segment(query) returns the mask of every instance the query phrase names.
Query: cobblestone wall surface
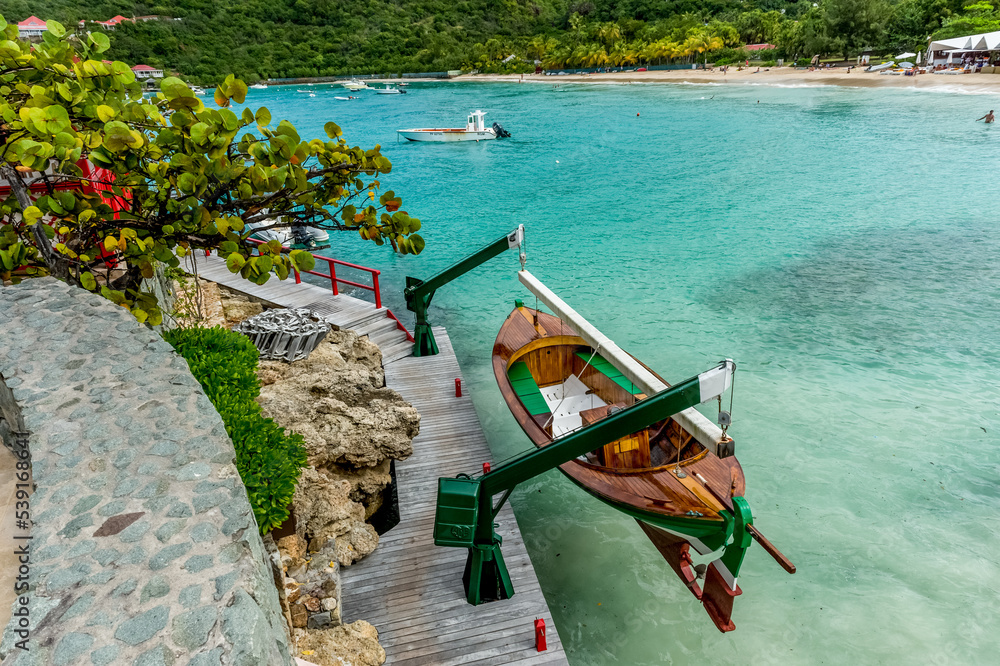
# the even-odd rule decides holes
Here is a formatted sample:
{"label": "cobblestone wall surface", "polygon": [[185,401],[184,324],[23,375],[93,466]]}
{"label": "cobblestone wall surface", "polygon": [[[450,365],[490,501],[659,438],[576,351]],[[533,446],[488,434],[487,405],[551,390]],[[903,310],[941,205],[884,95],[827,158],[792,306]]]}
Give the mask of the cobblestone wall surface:
{"label": "cobblestone wall surface", "polygon": [[30,635],[27,652],[18,648],[18,615],[6,628],[0,650],[3,665],[54,664],[161,666],[274,665],[292,664],[274,581],[247,497],[234,463],[234,450],[219,416],[182,360],[157,334],[136,322],[128,312],[95,295],[47,277],[0,289],[0,379],[10,388],[26,426],[36,488],[30,500],[32,518],[28,602]]}

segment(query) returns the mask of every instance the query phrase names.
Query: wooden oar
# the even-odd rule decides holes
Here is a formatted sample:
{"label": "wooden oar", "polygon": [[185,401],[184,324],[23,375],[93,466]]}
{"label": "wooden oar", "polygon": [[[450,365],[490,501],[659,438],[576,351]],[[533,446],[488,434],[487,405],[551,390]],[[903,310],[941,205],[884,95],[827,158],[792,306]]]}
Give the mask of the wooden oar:
{"label": "wooden oar", "polygon": [[755,526],[751,525],[747,525],[747,529],[751,535],[779,565],[789,573],[793,575],[796,571],[796,566],[767,539],[761,534]]}

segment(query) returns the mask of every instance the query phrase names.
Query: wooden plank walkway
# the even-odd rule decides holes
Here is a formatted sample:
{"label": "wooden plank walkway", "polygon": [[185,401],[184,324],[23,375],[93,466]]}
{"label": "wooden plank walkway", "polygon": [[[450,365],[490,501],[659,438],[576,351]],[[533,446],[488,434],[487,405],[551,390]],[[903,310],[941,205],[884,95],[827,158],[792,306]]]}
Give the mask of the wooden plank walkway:
{"label": "wooden plank walkway", "polygon": [[[498,532],[503,538],[503,553],[516,592],[511,599],[471,607],[466,601],[462,579],[467,550],[434,546],[432,537],[438,477],[478,471],[492,457],[467,390],[461,399],[454,396],[454,380],[462,375],[450,340],[444,328],[433,329],[441,353],[435,356],[415,358],[410,354],[412,343],[398,343],[400,334],[382,307],[377,311],[372,303],[308,284],[273,280],[260,287],[229,272],[221,258],[198,257],[199,276],[280,307],[307,307],[336,325],[368,335],[382,348],[386,385],[398,392],[421,413],[420,433],[413,441],[414,455],[396,466],[401,523],[381,537],[379,548],[361,562],[342,569],[342,612],[345,622],[363,619],[376,626],[389,665],[426,666],[517,664],[522,665],[567,664],[566,656],[509,503],[497,514]],[[534,650],[534,619],[545,619],[548,649],[541,653]]]}
{"label": "wooden plank walkway", "polygon": [[[477,664],[567,664],[562,646],[509,504],[496,517],[503,540],[503,553],[516,591],[512,599],[474,606],[466,602],[462,579],[467,550],[434,546],[432,536],[438,477],[478,471],[492,457],[469,395],[455,398],[454,380],[462,375],[450,341],[444,328],[433,329],[441,353],[430,357],[408,357],[385,365],[386,385],[397,391],[421,413],[420,434],[413,441],[414,455],[396,466],[401,523],[381,537],[380,546],[363,561],[342,569],[342,602],[345,622],[363,619],[377,627],[389,664],[424,665]],[[537,617],[545,620],[549,650],[541,653],[534,650],[533,622]]]}
{"label": "wooden plank walkway", "polygon": [[[406,335],[389,316],[389,310],[385,307],[375,308],[374,303],[343,294],[334,295],[331,289],[303,282],[298,284],[293,279],[279,280],[273,277],[263,285],[256,285],[229,271],[224,260],[213,254],[209,256],[197,255],[197,271],[200,277],[262,300],[274,306],[289,308],[307,308],[330,323],[366,335],[381,348],[384,361],[388,363],[411,354],[412,343],[407,342]],[[189,258],[184,268],[193,273]]]}

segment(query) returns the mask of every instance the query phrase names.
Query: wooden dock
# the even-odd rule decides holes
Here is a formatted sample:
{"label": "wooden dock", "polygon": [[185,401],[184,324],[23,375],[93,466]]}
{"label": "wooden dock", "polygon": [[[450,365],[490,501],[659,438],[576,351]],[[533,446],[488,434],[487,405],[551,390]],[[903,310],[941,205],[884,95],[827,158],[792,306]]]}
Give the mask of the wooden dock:
{"label": "wooden dock", "polygon": [[[502,508],[497,518],[505,559],[516,591],[512,599],[475,606],[467,604],[462,579],[467,553],[466,549],[436,547],[432,535],[438,477],[477,472],[492,458],[468,391],[456,398],[454,380],[462,375],[450,341],[444,328],[433,329],[441,353],[428,357],[406,357],[385,366],[386,384],[417,408],[421,415],[420,435],[413,440],[414,455],[396,465],[401,523],[382,537],[378,549],[364,560],[342,570],[342,601],[345,622],[364,618],[378,628],[388,664],[425,665],[478,664],[563,664],[568,663],[509,503]],[[540,653],[534,649],[533,621],[537,618],[545,619],[548,650]]]}
{"label": "wooden dock", "polygon": [[[198,258],[200,276],[280,307],[306,307],[336,325],[368,335],[382,348],[386,385],[398,392],[421,413],[420,433],[413,441],[414,454],[407,460],[395,463],[401,523],[381,537],[379,547],[362,561],[342,569],[342,614],[345,622],[364,619],[376,627],[389,664],[424,665],[567,664],[566,656],[509,503],[503,507],[496,518],[503,541],[503,554],[516,592],[511,599],[475,606],[466,602],[462,579],[467,550],[434,546],[432,536],[438,477],[477,472],[492,458],[484,434],[466,388],[461,398],[455,396],[455,379],[462,376],[450,339],[443,328],[433,329],[441,353],[432,357],[412,357],[410,344],[383,308],[377,310],[373,304],[309,284],[272,280],[261,287],[230,273],[222,260],[214,256]],[[534,619],[544,618],[548,649],[538,653],[534,646]]]}
{"label": "wooden dock", "polygon": [[[306,308],[338,327],[353,330],[362,335],[366,335],[381,348],[385,364],[411,354],[412,342],[408,341],[406,332],[397,326],[396,321],[390,317],[388,307],[376,308],[373,303],[344,294],[334,295],[330,289],[303,282],[298,284],[290,278],[282,281],[273,277],[263,285],[256,285],[229,271],[224,260],[214,255],[197,257],[197,271],[200,277],[262,300],[274,306],[289,308]],[[189,262],[184,266],[189,272],[193,272]]]}

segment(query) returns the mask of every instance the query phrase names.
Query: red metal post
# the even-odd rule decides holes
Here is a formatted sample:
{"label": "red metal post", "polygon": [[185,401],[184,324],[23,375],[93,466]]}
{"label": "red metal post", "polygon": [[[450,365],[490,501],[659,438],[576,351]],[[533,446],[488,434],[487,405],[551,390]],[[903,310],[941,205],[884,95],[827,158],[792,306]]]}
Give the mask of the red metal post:
{"label": "red metal post", "polygon": [[381,300],[379,282],[379,276],[380,272],[376,270],[372,270],[372,274],[376,309],[381,308]]}
{"label": "red metal post", "polygon": [[455,382],[455,397],[462,397],[461,379],[456,377]]}
{"label": "red metal post", "polygon": [[484,462],[482,466],[483,472],[484,475],[489,473],[491,470],[491,464],[488,462]]}
{"label": "red metal post", "polygon": [[545,632],[545,624],[544,619],[537,619],[534,621],[535,635],[535,646],[537,651],[539,652],[547,650],[547,646]]}
{"label": "red metal post", "polygon": [[299,270],[293,265],[293,269],[295,277],[295,280],[296,284],[301,284],[301,278]]}
{"label": "red metal post", "polygon": [[328,262],[330,272],[330,276],[332,285],[332,290],[334,295],[338,295],[339,293],[336,275],[335,270],[335,265],[333,261]]}

